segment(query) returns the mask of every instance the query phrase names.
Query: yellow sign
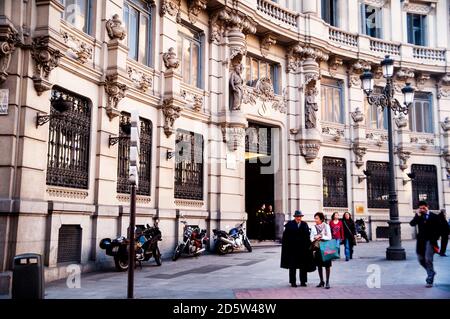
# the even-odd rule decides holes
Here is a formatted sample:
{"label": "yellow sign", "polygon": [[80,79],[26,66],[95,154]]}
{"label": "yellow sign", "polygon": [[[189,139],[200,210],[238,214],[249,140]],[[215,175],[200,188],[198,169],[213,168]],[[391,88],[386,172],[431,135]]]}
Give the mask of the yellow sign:
{"label": "yellow sign", "polygon": [[362,205],[357,205],[356,208],[356,213],[359,214],[364,214],[364,206]]}

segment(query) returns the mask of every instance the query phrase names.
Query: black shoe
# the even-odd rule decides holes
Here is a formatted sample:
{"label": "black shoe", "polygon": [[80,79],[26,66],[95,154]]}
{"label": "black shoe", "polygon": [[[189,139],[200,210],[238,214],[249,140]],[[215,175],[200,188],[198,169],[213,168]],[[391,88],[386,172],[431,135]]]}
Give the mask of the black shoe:
{"label": "black shoe", "polygon": [[295,283],[291,283],[291,287],[297,287],[297,284]]}
{"label": "black shoe", "polygon": [[325,284],[322,280],[316,287],[318,288],[323,287],[324,287]]}
{"label": "black shoe", "polygon": [[326,283],[325,288],[326,289],[330,289],[330,287],[329,283]]}
{"label": "black shoe", "polygon": [[439,255],[443,257],[447,257],[448,256],[444,253],[440,253]]}
{"label": "black shoe", "polygon": [[303,287],[307,287],[307,284],[305,283],[301,283],[300,286]]}

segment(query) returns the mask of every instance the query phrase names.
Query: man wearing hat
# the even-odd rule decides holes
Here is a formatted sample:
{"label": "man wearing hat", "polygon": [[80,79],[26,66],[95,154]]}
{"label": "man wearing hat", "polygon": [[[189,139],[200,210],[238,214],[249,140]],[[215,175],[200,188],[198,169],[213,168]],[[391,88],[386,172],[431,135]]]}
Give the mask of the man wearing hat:
{"label": "man wearing hat", "polygon": [[313,266],[310,248],[311,243],[310,240],[310,233],[309,228],[306,222],[302,221],[303,213],[297,209],[294,214],[294,219],[285,224],[285,228],[282,239],[281,268],[289,269],[289,281],[292,287],[297,287],[296,278],[296,272],[299,268],[300,278],[300,286],[305,287],[307,282],[307,272],[313,270],[309,269]]}

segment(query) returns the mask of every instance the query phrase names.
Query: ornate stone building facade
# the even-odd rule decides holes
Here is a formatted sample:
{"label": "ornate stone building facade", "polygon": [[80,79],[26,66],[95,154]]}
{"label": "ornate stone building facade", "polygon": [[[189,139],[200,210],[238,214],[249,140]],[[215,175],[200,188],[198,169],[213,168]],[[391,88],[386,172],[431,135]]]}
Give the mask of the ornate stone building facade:
{"label": "ornate stone building facade", "polygon": [[[387,135],[385,114],[367,105],[358,78],[366,67],[376,74],[376,86],[384,86],[379,63],[387,53],[395,60],[395,92],[401,102],[401,89],[407,81],[416,88],[416,98],[408,117],[395,117],[396,177],[403,239],[413,238],[412,229],[407,224],[419,199],[427,199],[435,210],[450,206],[450,138],[450,60],[449,1],[343,0],[322,1],[216,0],[43,0],[23,1],[5,0],[0,2],[0,86],[2,101],[0,120],[0,271],[9,270],[13,256],[27,251],[44,255],[47,281],[67,276],[66,263],[80,263],[86,271],[112,261],[98,247],[99,239],[126,234],[129,214],[129,190],[127,185],[129,114],[137,108],[141,118],[140,184],[138,194],[137,224],[150,223],[157,218],[163,233],[162,254],[170,253],[182,231],[179,221],[182,217],[207,229],[224,228],[246,218],[251,222],[257,206],[264,202],[273,206],[278,220],[289,219],[294,209],[301,209],[310,221],[315,211],[348,211],[369,223],[372,239],[382,238],[388,217],[387,194]],[[263,176],[259,181],[252,172],[255,166]]]}

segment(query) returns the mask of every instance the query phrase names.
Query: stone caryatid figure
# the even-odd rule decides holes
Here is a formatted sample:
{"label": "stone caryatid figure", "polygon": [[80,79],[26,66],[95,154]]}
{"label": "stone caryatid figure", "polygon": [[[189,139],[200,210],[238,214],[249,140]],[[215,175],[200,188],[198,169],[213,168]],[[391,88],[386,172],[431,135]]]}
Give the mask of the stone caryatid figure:
{"label": "stone caryatid figure", "polygon": [[110,39],[114,39],[116,38],[120,40],[124,40],[126,36],[126,31],[124,27],[122,26],[122,22],[120,19],[118,14],[114,14],[113,17],[106,22],[106,27],[108,35]]}
{"label": "stone caryatid figure", "polygon": [[316,97],[318,93],[316,86],[312,86],[307,89],[306,93],[305,114],[305,125],[307,129],[314,128],[316,128],[317,123],[317,118],[316,113],[318,110],[318,106],[316,101]]}
{"label": "stone caryatid figure", "polygon": [[243,80],[241,75],[242,69],[242,65],[239,63],[233,65],[233,69],[230,74],[230,94],[232,94],[231,110],[240,110],[241,105],[243,96]]}

